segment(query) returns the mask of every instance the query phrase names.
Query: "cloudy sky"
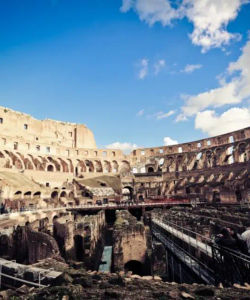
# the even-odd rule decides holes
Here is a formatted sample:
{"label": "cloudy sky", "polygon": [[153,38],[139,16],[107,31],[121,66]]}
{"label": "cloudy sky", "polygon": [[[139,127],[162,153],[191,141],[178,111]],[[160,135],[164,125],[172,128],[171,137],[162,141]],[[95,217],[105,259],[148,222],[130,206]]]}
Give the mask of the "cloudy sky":
{"label": "cloudy sky", "polygon": [[72,0],[0,0],[0,105],[31,114],[40,119],[49,118],[86,124],[94,133],[99,147],[120,148],[127,151],[137,147],[150,147],[190,141],[231,131],[250,126],[250,2],[246,0]]}

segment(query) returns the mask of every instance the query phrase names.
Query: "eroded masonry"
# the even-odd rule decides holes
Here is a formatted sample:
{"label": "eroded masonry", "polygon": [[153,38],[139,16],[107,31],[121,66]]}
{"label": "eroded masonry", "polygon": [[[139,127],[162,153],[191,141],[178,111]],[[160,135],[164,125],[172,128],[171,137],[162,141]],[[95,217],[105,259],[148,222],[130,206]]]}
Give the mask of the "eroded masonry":
{"label": "eroded masonry", "polygon": [[[97,149],[93,132],[84,125],[50,120],[37,120],[30,116],[0,106],[0,202],[1,206],[0,225],[0,287],[14,291],[24,285],[28,287],[60,286],[74,283],[75,279],[84,277],[83,271],[71,280],[64,278],[67,270],[89,270],[88,276],[97,276],[96,271],[119,274],[117,278],[111,279],[124,287],[131,280],[153,280],[183,283],[193,283],[230,286],[234,284],[245,285],[245,292],[249,287],[250,262],[247,239],[241,249],[224,247],[218,239],[226,228],[230,231],[229,238],[234,241],[244,232],[250,231],[250,183],[249,179],[250,127],[215,137],[177,145],[137,149],[126,156],[122,151],[114,149]],[[76,284],[92,289],[82,278]],[[29,289],[23,293],[28,297]],[[88,277],[92,284],[95,279]]]}

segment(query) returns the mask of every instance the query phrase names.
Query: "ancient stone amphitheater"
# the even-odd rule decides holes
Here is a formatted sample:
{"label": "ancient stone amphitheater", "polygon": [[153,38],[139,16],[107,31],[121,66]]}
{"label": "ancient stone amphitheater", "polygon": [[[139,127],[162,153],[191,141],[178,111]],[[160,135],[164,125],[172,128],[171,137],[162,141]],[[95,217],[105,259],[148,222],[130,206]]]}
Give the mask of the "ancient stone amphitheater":
{"label": "ancient stone amphitheater", "polygon": [[85,179],[103,175],[120,176],[124,193],[130,193],[137,200],[160,196],[168,197],[176,196],[211,201],[232,202],[249,201],[249,149],[250,128],[248,128],[207,139],[177,145],[133,150],[131,154],[125,156],[121,150],[97,149],[93,133],[84,125],[48,120],[39,121],[26,114],[0,107],[0,126],[1,130],[0,145],[0,175],[1,197],[8,207],[16,208],[22,206],[37,205],[39,199],[75,198],[82,195],[77,194],[77,190],[70,187],[74,179],[85,178]]}
{"label": "ancient stone amphitheater", "polygon": [[[170,146],[136,149],[126,156],[122,151],[114,149],[97,149],[93,132],[84,125],[50,120],[37,120],[29,115],[0,106],[0,202],[1,206],[0,225],[0,289],[2,281],[5,287],[19,287],[22,283],[42,288],[49,285],[56,285],[55,280],[62,277],[68,267],[94,270],[103,269],[110,272],[135,272],[137,276],[150,275],[159,275],[173,281],[192,283],[196,282],[214,284],[222,281],[224,275],[218,279],[216,275],[219,271],[212,266],[219,265],[218,250],[211,245],[217,227],[233,225],[242,231],[250,218],[250,183],[249,179],[250,135],[250,128],[246,128],[211,138]],[[228,279],[225,274],[225,283],[229,285],[240,282],[234,278]],[[129,280],[124,274],[117,278],[125,285]],[[250,262],[245,257],[243,270],[250,268]],[[103,267],[104,253],[107,257],[108,264]]]}

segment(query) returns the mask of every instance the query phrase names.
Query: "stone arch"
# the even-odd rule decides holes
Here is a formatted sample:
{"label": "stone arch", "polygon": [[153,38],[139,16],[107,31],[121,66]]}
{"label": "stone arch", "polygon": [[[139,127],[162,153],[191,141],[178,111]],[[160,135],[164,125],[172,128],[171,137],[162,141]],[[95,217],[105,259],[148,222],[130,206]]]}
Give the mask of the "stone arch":
{"label": "stone arch", "polygon": [[60,194],[60,198],[66,198],[67,196],[67,195],[66,191],[62,191]]}
{"label": "stone arch", "polygon": [[85,160],[85,164],[88,171],[89,172],[94,172],[95,171],[93,162],[89,160]]}
{"label": "stone arch", "polygon": [[26,156],[26,157],[23,155],[19,153],[17,153],[22,160],[23,160],[24,166],[25,169],[32,170],[36,169],[35,164],[34,166],[33,160],[29,157],[31,156]]}
{"label": "stone arch", "polygon": [[74,167],[73,163],[71,159],[67,159],[67,160],[69,163],[69,171],[72,173],[74,173]]}
{"label": "stone arch", "polygon": [[76,166],[75,168],[75,172],[76,176],[77,176],[82,173],[86,172],[86,166],[84,162],[85,161],[77,160]]}
{"label": "stone arch", "polygon": [[54,200],[58,200],[59,194],[57,190],[54,190],[51,194],[51,199]]}
{"label": "stone arch", "polygon": [[24,199],[26,200],[30,200],[32,195],[32,192],[30,191],[28,191],[24,193]]}
{"label": "stone arch", "polygon": [[58,158],[58,160],[59,160],[61,164],[61,168],[62,172],[66,172],[65,173],[69,172],[69,167],[67,163],[66,164],[66,160],[65,162],[62,158]]}
{"label": "stone arch", "polygon": [[11,163],[10,158],[7,158],[5,154],[3,154],[5,153],[0,151],[0,167],[6,168],[10,168],[11,167]]}
{"label": "stone arch", "polygon": [[165,163],[166,171],[169,172],[174,172],[175,170],[175,160],[173,156],[170,156],[165,159]]}
{"label": "stone arch", "polygon": [[179,172],[183,171],[183,164],[182,166],[183,160],[183,155],[178,155],[176,159],[176,171],[180,171]]}
{"label": "stone arch", "polygon": [[50,163],[47,167],[47,171],[50,172],[54,172],[54,166],[51,164]]}
{"label": "stone arch", "polygon": [[[47,161],[48,159],[49,163],[54,165],[54,169],[55,171],[60,172],[61,170],[61,165],[56,159],[49,156],[48,158],[47,156]],[[48,170],[48,167],[47,168]]]}
{"label": "stone arch", "polygon": [[101,172],[102,174],[103,170],[103,167],[101,161],[97,160],[96,159],[94,163],[95,165],[95,172]]}
{"label": "stone arch", "polygon": [[230,164],[234,163],[234,153],[235,149],[234,146],[231,145],[227,147],[224,159],[224,163]]}
{"label": "stone arch", "polygon": [[113,161],[112,162],[112,172],[114,173],[118,173],[119,169],[119,166],[117,161],[115,160]]}
{"label": "stone arch", "polygon": [[16,155],[12,152],[5,150],[6,154],[7,153],[10,158],[12,162],[12,167],[16,168],[17,169],[24,169],[24,165],[22,160]]}
{"label": "stone arch", "polygon": [[41,193],[42,192],[38,191],[34,193],[33,192],[33,196],[36,200],[37,199],[41,198]]}
{"label": "stone arch", "polygon": [[131,170],[129,162],[125,160],[124,159],[121,163],[120,172],[122,174],[130,173],[130,168]]}
{"label": "stone arch", "polygon": [[36,158],[29,154],[28,153],[28,157],[31,159],[36,170],[41,171],[45,171],[45,165],[46,165],[43,161],[41,157]]}
{"label": "stone arch", "polygon": [[206,167],[212,167],[213,166],[213,162],[212,158],[213,154],[212,156],[212,151],[208,150],[206,152]]}
{"label": "stone arch", "polygon": [[3,152],[0,151],[0,158],[5,158],[5,154],[4,156]]}
{"label": "stone arch", "polygon": [[131,260],[129,261],[124,264],[124,268],[125,272],[129,272],[129,271],[133,273],[134,274],[142,276],[144,275],[144,267],[142,263],[140,261],[136,260]]}
{"label": "stone arch", "polygon": [[222,154],[223,150],[221,147],[219,147],[214,150],[213,162],[213,166],[216,167],[219,163],[219,159]]}
{"label": "stone arch", "polygon": [[23,195],[22,191],[18,190],[20,191],[16,191],[13,196],[13,198],[14,200],[21,199]]}
{"label": "stone arch", "polygon": [[103,165],[103,169],[104,173],[111,173],[112,169],[111,164],[109,161],[105,160]]}
{"label": "stone arch", "polygon": [[154,173],[154,168],[151,166],[147,168],[147,173]]}
{"label": "stone arch", "polygon": [[248,161],[248,157],[246,149],[247,149],[247,147],[246,143],[240,143],[237,148],[238,150],[239,162],[246,162]]}
{"label": "stone arch", "polygon": [[133,198],[134,193],[134,189],[130,186],[124,186],[122,189],[122,193],[124,200],[132,200]]}

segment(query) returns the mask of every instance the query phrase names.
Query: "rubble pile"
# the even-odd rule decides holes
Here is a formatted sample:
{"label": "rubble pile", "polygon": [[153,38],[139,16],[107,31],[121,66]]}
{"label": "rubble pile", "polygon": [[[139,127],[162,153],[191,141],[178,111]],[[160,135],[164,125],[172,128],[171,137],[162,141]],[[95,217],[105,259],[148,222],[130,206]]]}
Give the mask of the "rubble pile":
{"label": "rubble pile", "polygon": [[0,298],[5,299],[36,300],[44,300],[61,299],[65,300],[78,299],[125,299],[129,300],[133,299],[137,300],[142,299],[193,299],[240,299],[245,300],[250,299],[250,285],[241,286],[237,285],[232,288],[228,288],[209,286],[194,284],[192,285],[163,282],[160,277],[146,276],[142,277],[128,273],[121,272],[116,274],[104,273],[93,271],[87,271],[83,269],[79,269],[67,268],[60,277],[57,278],[51,287],[40,289],[36,289],[23,286],[15,291],[11,290],[0,292]]}

